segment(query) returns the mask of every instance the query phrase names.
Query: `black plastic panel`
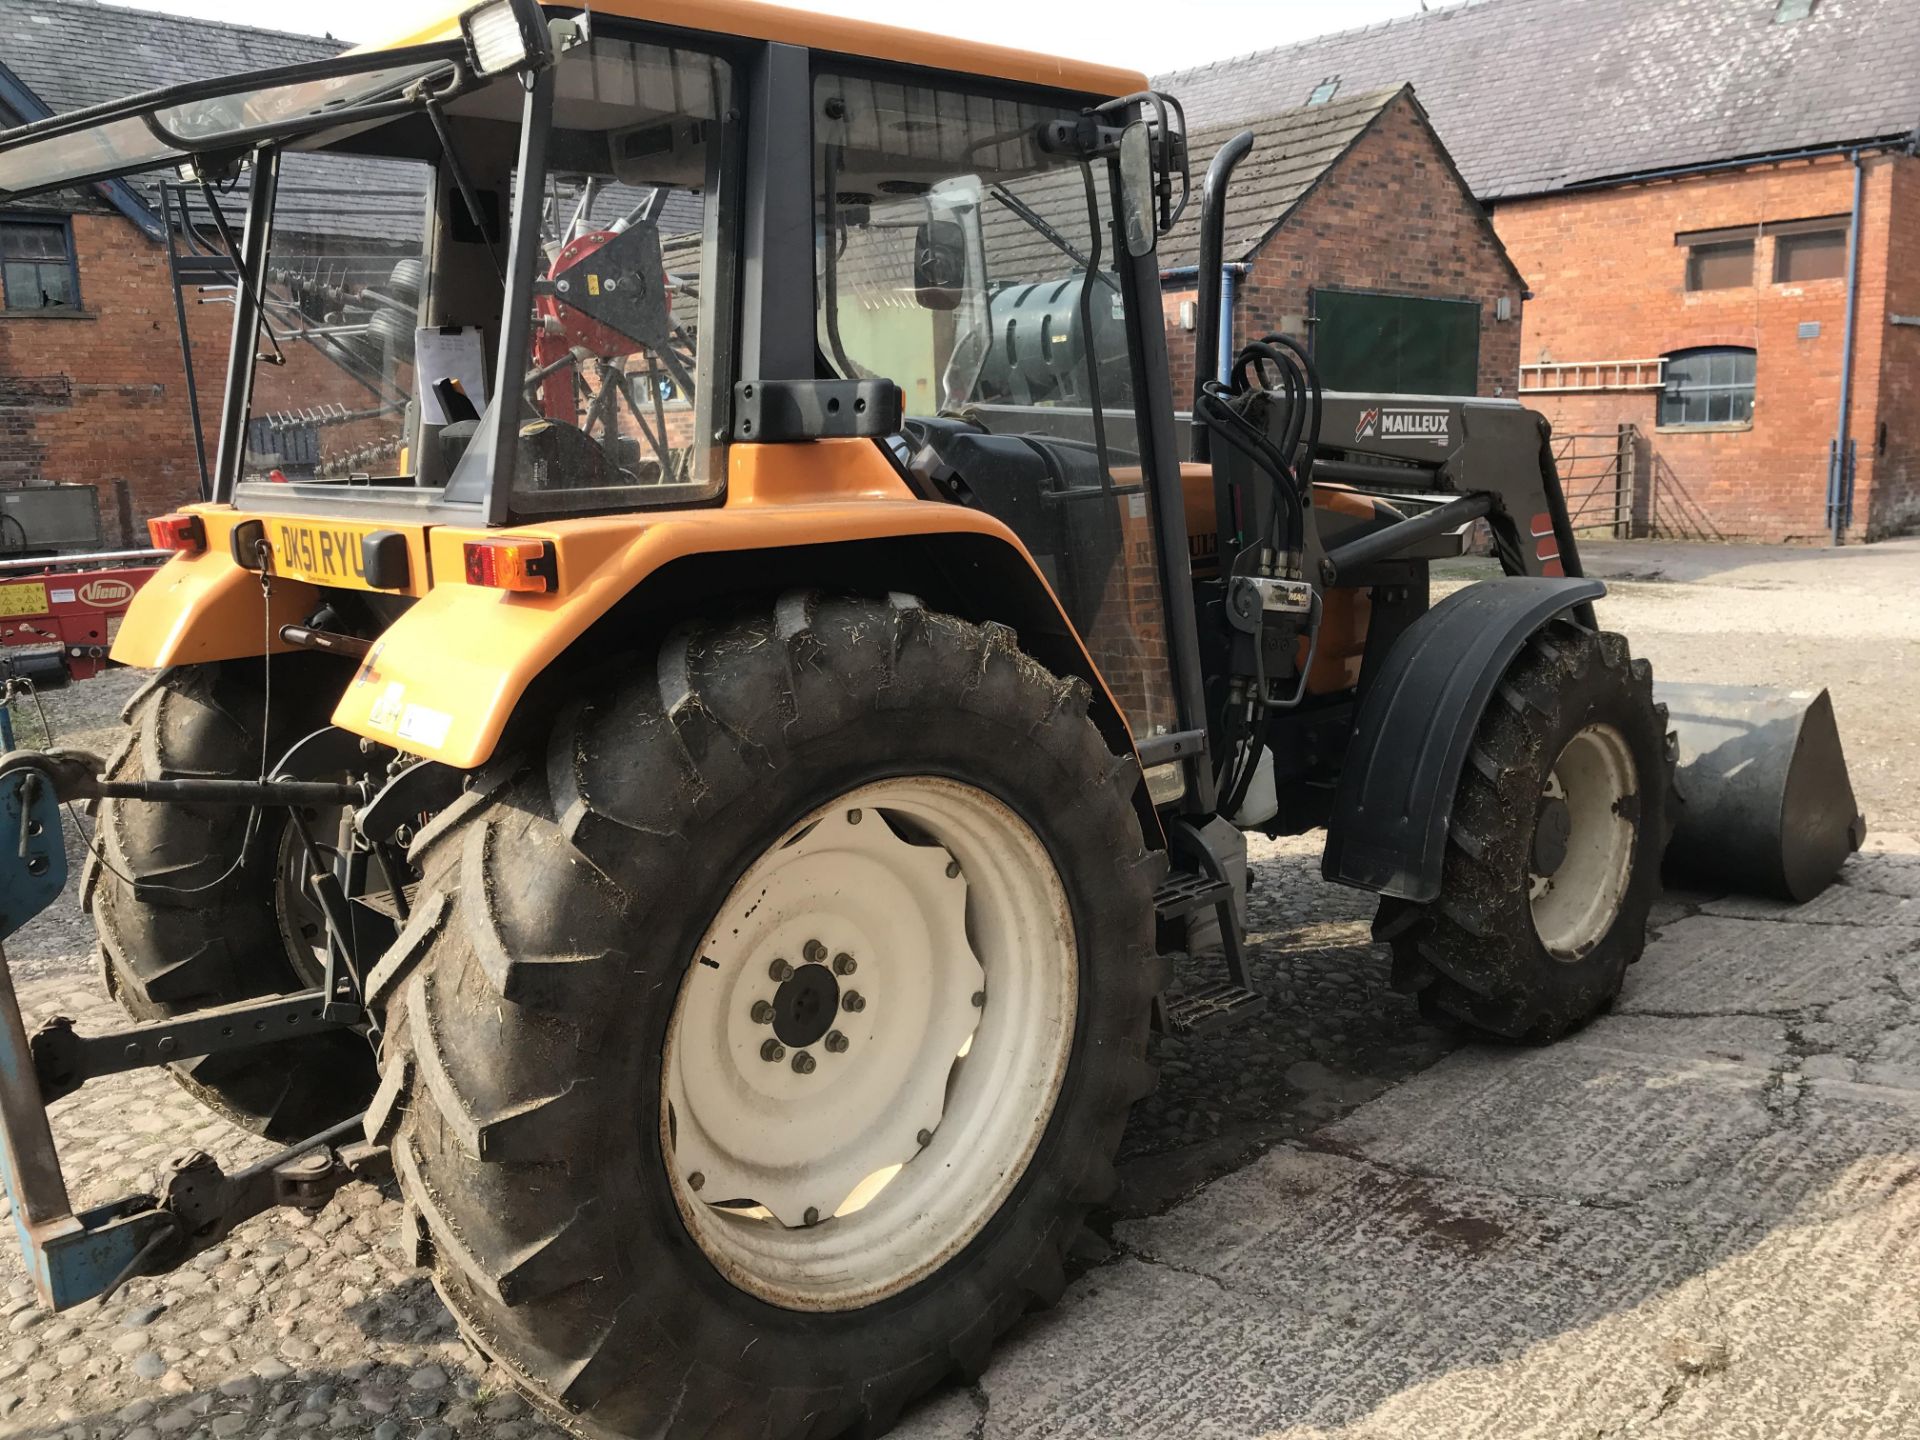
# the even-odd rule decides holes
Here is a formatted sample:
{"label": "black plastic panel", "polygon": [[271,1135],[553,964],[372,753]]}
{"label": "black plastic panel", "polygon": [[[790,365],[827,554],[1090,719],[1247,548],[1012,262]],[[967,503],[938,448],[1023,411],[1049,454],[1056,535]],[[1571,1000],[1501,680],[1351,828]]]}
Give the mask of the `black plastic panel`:
{"label": "black plastic panel", "polygon": [[735,386],[733,439],[748,443],[790,443],[832,438],[879,438],[897,433],[902,426],[904,399],[898,386],[884,378],[847,380],[746,380]]}

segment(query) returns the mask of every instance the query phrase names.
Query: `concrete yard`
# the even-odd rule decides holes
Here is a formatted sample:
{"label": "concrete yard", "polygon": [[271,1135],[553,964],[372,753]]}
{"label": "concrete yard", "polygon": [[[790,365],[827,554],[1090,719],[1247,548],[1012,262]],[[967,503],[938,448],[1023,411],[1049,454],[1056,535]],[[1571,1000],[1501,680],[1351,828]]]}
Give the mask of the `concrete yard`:
{"label": "concrete yard", "polygon": [[[1001,1437],[1626,1437],[1920,1436],[1920,931],[1920,541],[1841,551],[1594,544],[1588,567],[1616,584],[1600,615],[1669,678],[1831,688],[1871,839],[1831,892],[1800,910],[1738,897],[1670,895],[1617,1011],[1548,1050],[1458,1046],[1386,986],[1387,961],[1369,942],[1370,899],[1319,883],[1317,837],[1256,845],[1251,942],[1270,1013],[1229,1035],[1155,1045],[1163,1084],[1136,1112],[1123,1151],[1121,1196],[1080,1248],[1078,1274],[1059,1307],[1020,1325],[979,1383],[934,1395],[896,1433],[919,1440]],[[17,1256],[0,1259],[0,1434],[96,1440],[326,1435],[527,1440],[552,1430],[461,1344],[429,1284],[393,1246],[401,1207],[391,1193],[361,1190],[313,1220],[283,1213],[256,1221],[176,1275],[136,1281],[110,1303],[48,1318],[32,1308]],[[137,1190],[170,1155],[199,1146],[231,1164],[265,1148],[199,1110],[163,1075],[105,1080],[55,1107],[55,1125],[83,1202]],[[89,931],[70,899],[8,943],[30,1022],[59,1011],[102,1025],[116,1015],[88,958]],[[129,676],[47,698],[58,738],[96,745]]]}

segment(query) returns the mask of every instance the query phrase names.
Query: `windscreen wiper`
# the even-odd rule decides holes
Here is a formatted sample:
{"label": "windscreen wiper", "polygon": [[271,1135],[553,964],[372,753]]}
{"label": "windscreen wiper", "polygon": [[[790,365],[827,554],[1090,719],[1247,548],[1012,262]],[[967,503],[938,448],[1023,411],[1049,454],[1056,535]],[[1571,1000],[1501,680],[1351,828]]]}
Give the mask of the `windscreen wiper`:
{"label": "windscreen wiper", "polygon": [[1001,183],[991,186],[990,194],[1014,214],[1071,259],[1081,270],[1094,275],[1117,294],[1120,288],[1113,277],[1105,272],[1095,270],[1089,261],[1066,237],[1022,200],[1008,192]]}

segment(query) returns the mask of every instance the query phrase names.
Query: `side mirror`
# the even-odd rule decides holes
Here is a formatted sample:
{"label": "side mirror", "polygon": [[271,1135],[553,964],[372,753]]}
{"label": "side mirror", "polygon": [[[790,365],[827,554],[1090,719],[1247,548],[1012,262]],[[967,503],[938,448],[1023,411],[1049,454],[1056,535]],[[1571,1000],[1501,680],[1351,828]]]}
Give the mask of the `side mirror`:
{"label": "side mirror", "polygon": [[1145,120],[1136,120],[1126,127],[1120,140],[1118,159],[1121,187],[1122,218],[1127,248],[1131,256],[1138,258],[1152,254],[1156,240],[1156,182],[1150,128]]}
{"label": "side mirror", "polygon": [[967,250],[965,229],[961,223],[948,219],[930,219],[916,227],[914,245],[914,283],[916,299],[923,308],[936,311],[953,311],[961,305],[967,283]]}

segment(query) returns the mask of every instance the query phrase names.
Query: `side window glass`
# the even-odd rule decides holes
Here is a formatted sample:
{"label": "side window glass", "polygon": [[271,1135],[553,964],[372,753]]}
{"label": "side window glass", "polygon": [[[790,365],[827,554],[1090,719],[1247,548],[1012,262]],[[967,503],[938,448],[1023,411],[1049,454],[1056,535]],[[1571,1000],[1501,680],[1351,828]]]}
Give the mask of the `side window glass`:
{"label": "side window glass", "polygon": [[1122,242],[1114,225],[1119,176],[1113,163],[1049,153],[1038,141],[1042,124],[1075,117],[1079,110],[937,85],[905,85],[862,73],[818,74],[814,94],[817,337],[821,354],[844,376],[885,376],[905,392],[910,470],[950,498],[996,515],[1019,536],[1066,611],[1139,736],[1162,733],[1176,722],[1158,553],[1139,451]]}

